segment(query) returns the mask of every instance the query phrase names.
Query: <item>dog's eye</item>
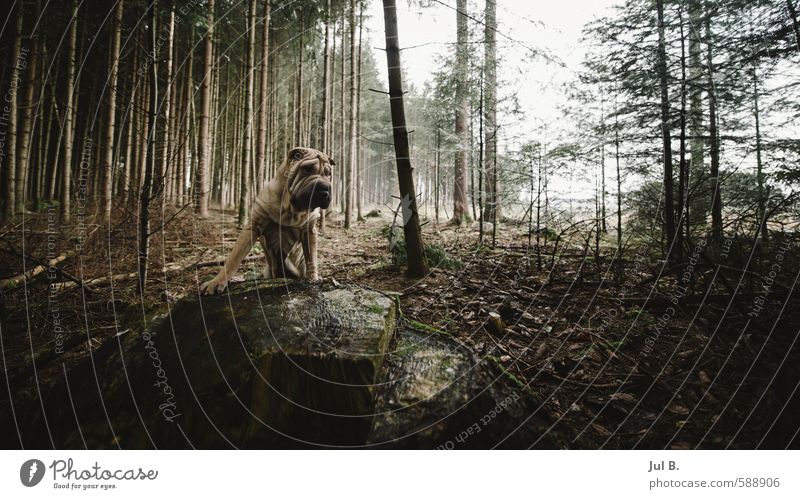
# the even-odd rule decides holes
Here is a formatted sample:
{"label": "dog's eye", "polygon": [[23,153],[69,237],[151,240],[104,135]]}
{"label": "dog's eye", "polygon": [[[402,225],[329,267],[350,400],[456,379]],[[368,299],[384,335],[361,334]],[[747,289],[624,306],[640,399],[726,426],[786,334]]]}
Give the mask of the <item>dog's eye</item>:
{"label": "dog's eye", "polygon": [[303,153],[300,151],[295,151],[292,155],[292,159],[296,161],[301,160],[303,157]]}

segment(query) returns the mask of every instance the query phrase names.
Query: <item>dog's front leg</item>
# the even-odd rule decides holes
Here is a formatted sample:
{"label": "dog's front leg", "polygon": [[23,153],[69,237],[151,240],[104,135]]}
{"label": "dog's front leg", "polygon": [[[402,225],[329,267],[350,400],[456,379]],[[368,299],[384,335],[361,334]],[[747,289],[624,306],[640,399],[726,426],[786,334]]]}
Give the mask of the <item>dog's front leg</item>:
{"label": "dog's front leg", "polygon": [[301,241],[306,268],[305,277],[312,281],[318,281],[319,279],[317,264],[317,233],[316,224],[311,224],[308,228],[301,233]]}
{"label": "dog's front leg", "polygon": [[230,278],[234,275],[239,265],[248,254],[253,246],[258,235],[248,224],[239,235],[230,254],[227,258],[223,268],[220,271],[212,280],[201,284],[200,289],[201,293],[211,295],[224,291]]}

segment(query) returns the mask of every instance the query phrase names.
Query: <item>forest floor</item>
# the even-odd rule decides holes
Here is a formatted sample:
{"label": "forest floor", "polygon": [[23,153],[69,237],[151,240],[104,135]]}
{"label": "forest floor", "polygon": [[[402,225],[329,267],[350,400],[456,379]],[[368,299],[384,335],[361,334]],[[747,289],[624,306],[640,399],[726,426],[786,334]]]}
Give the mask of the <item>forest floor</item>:
{"label": "forest floor", "polygon": [[[631,245],[622,259],[615,253],[612,233],[601,242],[599,256],[579,238],[542,243],[541,268],[534,246],[529,246],[527,226],[510,222],[499,224],[494,248],[489,234],[480,245],[477,224],[454,227],[427,221],[423,229],[426,241],[444,251],[449,259],[423,279],[407,279],[392,261],[385,229],[392,221],[392,213],[384,208],[378,215],[356,223],[344,231],[340,217],[332,216],[319,244],[321,277],[399,293],[403,317],[428,330],[450,335],[506,370],[537,395],[555,430],[574,448],[741,448],[797,446],[794,415],[798,409],[797,383],[800,378],[800,353],[794,340],[800,319],[800,305],[788,289],[775,285],[766,306],[758,307],[758,320],[751,320],[761,277],[734,271],[735,266],[711,265],[697,250],[683,266],[667,266],[647,245]],[[121,214],[110,228],[79,220],[68,226],[55,227],[45,213],[27,215],[25,221],[0,228],[0,278],[16,275],[27,269],[63,254],[67,255],[57,274],[43,276],[15,289],[5,291],[0,302],[0,335],[7,389],[16,397],[36,394],[37,386],[62,375],[64,370],[122,330],[127,314],[140,314],[146,307],[196,292],[197,283],[212,278],[237,235],[233,212],[215,211],[207,221],[184,212],[164,217],[168,222],[161,232],[160,221],[154,220],[148,293],[143,300],[136,292],[135,267],[136,232],[132,213]],[[263,259],[251,255],[240,270],[239,280],[261,273]],[[9,411],[8,399],[1,397],[0,411]],[[84,247],[80,253],[70,253],[81,239]],[[779,282],[790,282],[793,276],[780,276]]]}

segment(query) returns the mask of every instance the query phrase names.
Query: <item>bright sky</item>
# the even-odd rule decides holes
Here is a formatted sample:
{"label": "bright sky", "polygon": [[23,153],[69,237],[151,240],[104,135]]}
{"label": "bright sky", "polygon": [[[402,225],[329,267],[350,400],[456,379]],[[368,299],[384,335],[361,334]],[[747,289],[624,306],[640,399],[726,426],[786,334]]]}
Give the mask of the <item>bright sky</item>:
{"label": "bright sky", "polygon": [[[497,0],[498,31],[510,37],[497,36],[498,54],[502,58],[499,73],[505,94],[514,93],[520,98],[523,110],[543,119],[556,117],[556,106],[563,101],[560,95],[549,90],[543,93],[541,88],[549,82],[561,82],[571,78],[570,72],[578,69],[585,52],[580,40],[582,27],[591,20],[607,13],[610,6],[620,4],[623,0]],[[408,71],[407,78],[420,89],[436,68],[437,55],[445,52],[456,37],[456,0],[442,0],[448,7],[426,0],[415,2],[400,0],[397,7],[401,47],[416,47],[403,51],[403,62]],[[375,58],[378,62],[381,80],[385,81],[385,54],[379,49],[385,46],[382,1],[374,0],[369,3],[367,25]],[[566,70],[540,60],[532,62],[527,47],[544,49],[557,56],[568,66]],[[484,1],[468,1],[468,13],[477,19],[483,19]],[[471,40],[483,40],[483,26],[470,20]],[[483,50],[483,45],[475,45],[475,50]]]}
{"label": "bright sky", "polygon": [[[498,55],[501,59],[498,74],[501,85],[499,98],[517,95],[522,111],[529,121],[522,123],[512,122],[509,116],[500,116],[499,149],[517,149],[520,139],[530,140],[536,138],[536,130],[543,121],[552,122],[559,117],[558,106],[566,101],[559,84],[573,80],[586,52],[586,47],[581,44],[582,28],[586,23],[611,11],[610,7],[620,4],[624,0],[497,0],[498,31],[508,37],[497,34]],[[401,47],[415,47],[402,51],[403,63],[408,73],[403,75],[418,88],[422,87],[436,68],[437,54],[445,53],[456,38],[456,0],[442,0],[448,7],[428,0],[416,1],[399,0],[397,5],[400,41]],[[381,49],[385,46],[382,1],[372,0],[365,14],[369,16],[366,22],[381,81],[386,81],[386,56]],[[580,192],[587,196],[593,188],[591,183],[579,186],[566,179],[553,179],[555,190],[568,190],[573,194]],[[532,60],[527,47],[546,51],[564,62],[566,69],[542,60]],[[480,21],[483,17],[484,0],[468,0],[468,13]],[[470,40],[483,40],[483,25],[470,20]],[[483,51],[483,45],[477,44],[474,49]]]}

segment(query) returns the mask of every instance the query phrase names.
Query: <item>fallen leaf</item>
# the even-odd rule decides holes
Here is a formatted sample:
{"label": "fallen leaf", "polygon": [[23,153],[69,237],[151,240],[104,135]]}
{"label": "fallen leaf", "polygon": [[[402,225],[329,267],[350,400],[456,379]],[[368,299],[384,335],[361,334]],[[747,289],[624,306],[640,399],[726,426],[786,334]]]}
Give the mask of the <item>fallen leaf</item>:
{"label": "fallen leaf", "polygon": [[635,396],[631,394],[623,392],[616,392],[610,396],[610,400],[617,400],[626,402],[635,403],[637,400]]}

